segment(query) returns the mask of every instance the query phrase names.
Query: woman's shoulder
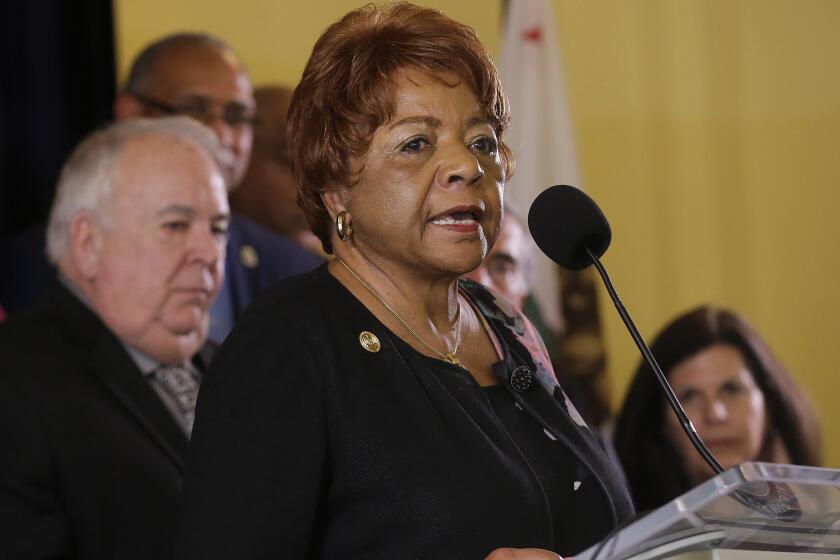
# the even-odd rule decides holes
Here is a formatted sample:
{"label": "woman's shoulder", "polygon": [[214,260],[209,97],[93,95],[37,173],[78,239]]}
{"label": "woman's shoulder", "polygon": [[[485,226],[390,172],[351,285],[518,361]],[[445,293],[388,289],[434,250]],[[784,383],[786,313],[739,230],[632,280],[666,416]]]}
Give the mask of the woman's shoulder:
{"label": "woman's shoulder", "polygon": [[324,265],[310,272],[284,279],[258,296],[237,320],[236,324],[213,358],[202,385],[202,392],[211,393],[206,388],[213,386],[225,387],[228,392],[233,386],[237,392],[260,386],[277,388],[281,380],[301,375],[314,378],[310,373],[320,371],[319,365],[323,355],[317,343],[318,337],[329,315],[330,299],[336,300],[332,277]]}
{"label": "woman's shoulder", "polygon": [[302,314],[311,314],[318,309],[336,304],[337,296],[337,282],[328,271],[326,263],[309,272],[292,276],[277,283],[257,296],[249,306],[240,320],[249,320],[259,317],[264,319],[277,318],[285,318]]}

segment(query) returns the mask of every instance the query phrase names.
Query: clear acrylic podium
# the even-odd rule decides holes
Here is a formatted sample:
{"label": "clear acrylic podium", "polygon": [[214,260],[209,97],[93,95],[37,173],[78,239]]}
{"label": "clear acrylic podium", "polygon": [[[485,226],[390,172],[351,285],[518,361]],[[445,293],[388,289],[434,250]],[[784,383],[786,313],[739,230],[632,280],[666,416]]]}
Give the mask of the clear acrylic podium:
{"label": "clear acrylic podium", "polygon": [[650,560],[669,558],[683,560],[726,560],[781,559],[814,560],[840,557],[840,470],[762,463],[746,463],[726,471],[658,509],[641,518],[575,557],[579,560]]}

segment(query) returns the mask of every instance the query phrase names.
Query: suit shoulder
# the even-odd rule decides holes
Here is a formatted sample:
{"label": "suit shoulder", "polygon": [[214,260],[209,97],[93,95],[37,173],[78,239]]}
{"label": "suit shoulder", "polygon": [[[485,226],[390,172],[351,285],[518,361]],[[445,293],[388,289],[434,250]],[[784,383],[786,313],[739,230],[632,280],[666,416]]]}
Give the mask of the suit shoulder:
{"label": "suit shoulder", "polygon": [[68,370],[71,362],[75,364],[80,349],[86,348],[100,339],[103,333],[108,333],[107,328],[98,317],[64,287],[54,283],[53,288],[49,291],[43,301],[19,313],[0,325],[0,355],[3,361],[3,371],[16,369],[12,367],[5,367],[8,363],[22,364],[22,369],[17,369],[18,375],[22,371],[28,374],[38,371],[47,371],[54,367],[56,372]]}
{"label": "suit shoulder", "polygon": [[48,308],[39,304],[12,317],[0,325],[0,356],[2,356],[2,367],[0,367],[0,384],[8,390],[8,384],[15,386],[50,383],[62,372],[66,372],[75,361],[66,340],[57,324],[57,316]]}
{"label": "suit shoulder", "polygon": [[234,213],[231,218],[230,233],[230,243],[237,247],[248,244],[252,245],[257,249],[267,250],[272,249],[292,254],[309,256],[316,262],[322,262],[317,256],[298,245],[288,238],[242,216]]}
{"label": "suit shoulder", "polygon": [[321,258],[285,237],[237,214],[232,214],[229,238],[229,258],[244,260],[250,262],[246,266],[258,266],[281,272],[280,277],[310,271],[324,262]]}
{"label": "suit shoulder", "polygon": [[14,314],[40,301],[49,290],[50,286],[56,275],[55,268],[48,262],[45,252],[45,224],[36,224],[0,242],[0,277],[0,298],[7,313]]}
{"label": "suit shoulder", "polygon": [[5,357],[27,351],[32,344],[54,337],[55,331],[55,322],[51,312],[46,306],[39,304],[17,314],[0,324],[0,352]]}

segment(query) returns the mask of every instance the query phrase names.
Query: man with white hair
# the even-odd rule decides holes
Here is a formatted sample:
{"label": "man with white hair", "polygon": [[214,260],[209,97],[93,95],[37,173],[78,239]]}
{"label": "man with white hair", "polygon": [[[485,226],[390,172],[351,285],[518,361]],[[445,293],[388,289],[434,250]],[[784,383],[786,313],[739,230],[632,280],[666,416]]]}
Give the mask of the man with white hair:
{"label": "man with white hair", "polygon": [[0,450],[0,558],[125,559],[167,559],[171,554],[179,496],[200,374],[206,362],[203,355],[209,324],[208,309],[222,284],[228,214],[224,175],[216,160],[218,141],[209,129],[186,117],[125,121],[91,135],[78,146],[62,170],[47,232],[48,255],[59,271],[59,281],[44,302],[0,325]]}

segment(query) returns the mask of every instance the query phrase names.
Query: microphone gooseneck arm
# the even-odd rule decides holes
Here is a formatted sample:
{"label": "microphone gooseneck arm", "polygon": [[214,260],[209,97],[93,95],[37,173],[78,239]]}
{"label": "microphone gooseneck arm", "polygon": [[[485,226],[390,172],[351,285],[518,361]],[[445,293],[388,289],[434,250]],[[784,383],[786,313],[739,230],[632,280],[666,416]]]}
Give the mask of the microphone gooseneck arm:
{"label": "microphone gooseneck arm", "polygon": [[597,255],[584,245],[585,250],[600,275],[611,298],[617,310],[635,343],[655,375],[662,388],[671,407],[677,416],[683,429],[693,445],[717,475],[725,471],[720,464],[699,436],[676,396],[652,353],[643,339],[623,305],[605,269]]}

